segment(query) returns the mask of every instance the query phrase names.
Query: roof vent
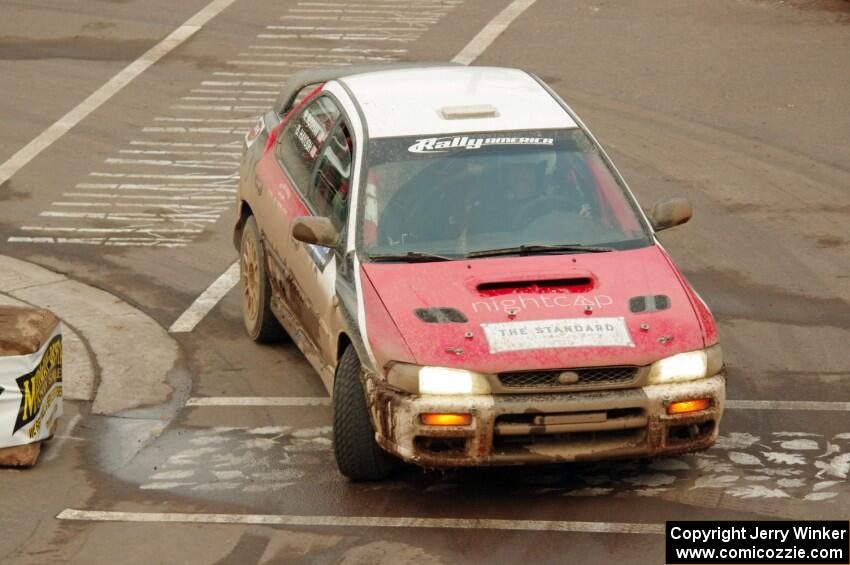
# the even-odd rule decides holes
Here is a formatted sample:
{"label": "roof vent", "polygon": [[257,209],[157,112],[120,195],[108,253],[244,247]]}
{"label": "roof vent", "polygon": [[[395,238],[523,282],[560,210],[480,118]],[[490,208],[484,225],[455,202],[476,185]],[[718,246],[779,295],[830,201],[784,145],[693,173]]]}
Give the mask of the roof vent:
{"label": "roof vent", "polygon": [[499,113],[493,105],[483,105],[451,106],[443,107],[439,113],[443,119],[452,120],[462,119],[485,118],[498,117]]}

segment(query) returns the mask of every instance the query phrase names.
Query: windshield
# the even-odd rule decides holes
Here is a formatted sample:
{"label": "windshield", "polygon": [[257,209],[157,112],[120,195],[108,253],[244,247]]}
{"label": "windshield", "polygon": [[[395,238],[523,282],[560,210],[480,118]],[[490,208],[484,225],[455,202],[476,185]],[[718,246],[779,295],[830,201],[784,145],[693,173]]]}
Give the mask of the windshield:
{"label": "windshield", "polygon": [[367,180],[360,202],[359,245],[366,256],[387,256],[409,254],[437,254],[454,259],[491,250],[533,245],[554,245],[589,246],[629,249],[650,245],[649,234],[632,199],[589,138],[579,129],[475,133],[433,138],[409,137],[370,140]]}

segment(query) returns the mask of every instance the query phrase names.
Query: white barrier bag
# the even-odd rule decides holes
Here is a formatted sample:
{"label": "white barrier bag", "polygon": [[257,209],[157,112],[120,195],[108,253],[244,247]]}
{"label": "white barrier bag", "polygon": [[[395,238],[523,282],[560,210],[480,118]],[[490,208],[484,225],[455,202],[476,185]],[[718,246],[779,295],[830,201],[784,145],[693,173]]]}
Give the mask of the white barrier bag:
{"label": "white barrier bag", "polygon": [[51,336],[38,351],[30,355],[0,356],[0,448],[32,443],[48,438],[54,423],[63,414],[62,395],[62,347],[60,326],[58,323]]}

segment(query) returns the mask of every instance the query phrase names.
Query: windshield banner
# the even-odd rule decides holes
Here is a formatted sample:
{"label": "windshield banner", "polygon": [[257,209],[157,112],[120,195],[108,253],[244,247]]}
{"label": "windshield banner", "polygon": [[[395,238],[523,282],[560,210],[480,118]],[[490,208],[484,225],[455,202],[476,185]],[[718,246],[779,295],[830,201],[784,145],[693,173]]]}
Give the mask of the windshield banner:
{"label": "windshield banner", "polygon": [[633,347],[634,345],[623,317],[604,317],[595,319],[577,318],[525,321],[481,324],[492,353],[553,348],[617,346]]}
{"label": "windshield banner", "polygon": [[53,424],[63,413],[62,396],[62,346],[60,326],[58,323],[51,336],[38,351],[32,354],[0,357],[0,448],[32,443],[45,439],[50,435]]}
{"label": "windshield banner", "polygon": [[455,136],[451,137],[436,137],[419,139],[407,148],[410,153],[440,153],[460,149],[475,150],[484,147],[509,145],[514,146],[518,145],[533,146],[554,146],[554,138],[548,137],[482,137]]}

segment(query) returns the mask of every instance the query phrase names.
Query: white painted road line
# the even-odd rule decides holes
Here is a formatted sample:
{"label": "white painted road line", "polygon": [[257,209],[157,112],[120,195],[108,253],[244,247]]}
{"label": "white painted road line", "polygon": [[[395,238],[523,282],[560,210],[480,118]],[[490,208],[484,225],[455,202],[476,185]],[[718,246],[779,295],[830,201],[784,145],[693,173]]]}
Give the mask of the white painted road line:
{"label": "white painted road line", "polygon": [[188,181],[199,180],[215,180],[220,182],[229,181],[233,183],[231,186],[236,187],[237,176],[232,174],[219,175],[221,174],[208,175],[192,173],[186,174],[147,174],[125,173],[113,173],[93,171],[88,174],[94,177],[117,178],[160,178],[179,179]]}
{"label": "white painted road line", "polygon": [[214,203],[221,202],[229,204],[232,202],[232,197],[228,196],[204,195],[189,194],[181,195],[167,195],[121,194],[99,193],[63,193],[63,196],[77,198],[94,198],[132,200],[159,201],[205,201]]}
{"label": "white painted road line", "polygon": [[172,325],[169,329],[169,333],[178,333],[191,332],[196,326],[212,309],[239,281],[239,261],[236,261],[197,298],[192,304]]}
{"label": "white painted road line", "polygon": [[385,33],[374,34],[332,33],[300,33],[298,34],[258,34],[258,39],[312,39],[336,41],[383,41],[412,42],[419,38],[419,34],[412,33],[400,35],[392,35]]}
{"label": "white painted road line", "polygon": [[220,123],[241,124],[252,123],[256,121],[256,118],[199,118],[177,117],[163,117],[159,116],[154,118],[154,121],[159,122],[179,122],[202,123]]}
{"label": "white painted road line", "polygon": [[[111,213],[63,212],[58,212],[46,211],[39,214],[41,217],[64,218],[78,218],[95,219],[115,221],[124,221],[163,222],[168,221],[190,223],[204,222],[215,223],[218,219],[219,215],[199,214],[160,214],[117,212]],[[17,241],[10,237],[7,241]]]}
{"label": "white painted road line", "polygon": [[284,79],[290,77],[292,73],[263,73],[243,72],[221,71],[216,71],[212,73],[215,76],[242,77],[254,77],[275,78]]}
{"label": "white painted road line", "polygon": [[85,238],[26,237],[16,236],[12,236],[6,241],[20,243],[43,243],[60,244],[122,246],[161,247],[184,247],[192,241],[189,239],[165,239],[157,237],[147,238],[99,238],[95,237]]}
{"label": "white painted road line", "polygon": [[663,524],[641,523],[522,520],[394,517],[350,516],[313,516],[250,514],[172,513],[79,510],[70,508],[63,511],[56,517],[61,520],[115,522],[158,523],[216,524],[267,525],[337,527],[424,528],[474,530],[542,531],[617,534],[643,534],[662,535],[665,528]]}
{"label": "white painted road line", "polygon": [[[373,54],[377,53],[388,54],[407,54],[409,50],[403,49],[373,48],[337,47],[332,48],[322,47],[310,47],[274,45],[250,45],[249,49],[260,49],[282,51],[288,51],[286,52],[296,51],[299,57],[310,57],[309,52],[318,52],[323,54],[330,53],[357,54]],[[320,55],[311,55],[315,57]]]}
{"label": "white painted road line", "polygon": [[725,406],[728,409],[753,410],[778,410],[789,411],[798,410],[821,411],[837,411],[850,412],[850,402],[797,401],[761,400],[727,400]]}
{"label": "white painted road line", "polygon": [[520,15],[527,9],[534,4],[536,0],[514,0],[484,27],[452,60],[453,62],[465,65],[469,65],[486,50],[505,29]]}
{"label": "white painted road line", "polygon": [[279,406],[290,407],[313,406],[331,406],[331,399],[328,397],[192,397],[186,402],[186,406],[194,406],[198,407],[205,406]]}
{"label": "white painted road line", "polygon": [[212,148],[226,148],[241,149],[241,141],[235,141],[224,143],[205,143],[183,142],[161,141],[139,140],[131,140],[128,144],[136,146],[153,146],[176,147],[189,147]]}
{"label": "white painted road line", "polygon": [[199,30],[210,20],[232,4],[236,0],[213,0],[164,39],[114,76],[92,94],[37,136],[0,166],[0,186],[38,155],[121,90],[143,72],[173,50],[178,47]]}
{"label": "white painted road line", "polygon": [[27,232],[43,232],[66,233],[85,233],[108,234],[114,233],[133,234],[147,234],[152,236],[160,234],[189,233],[200,233],[204,230],[196,229],[167,228],[151,227],[119,227],[101,228],[69,227],[39,226],[22,226],[21,230]]}

